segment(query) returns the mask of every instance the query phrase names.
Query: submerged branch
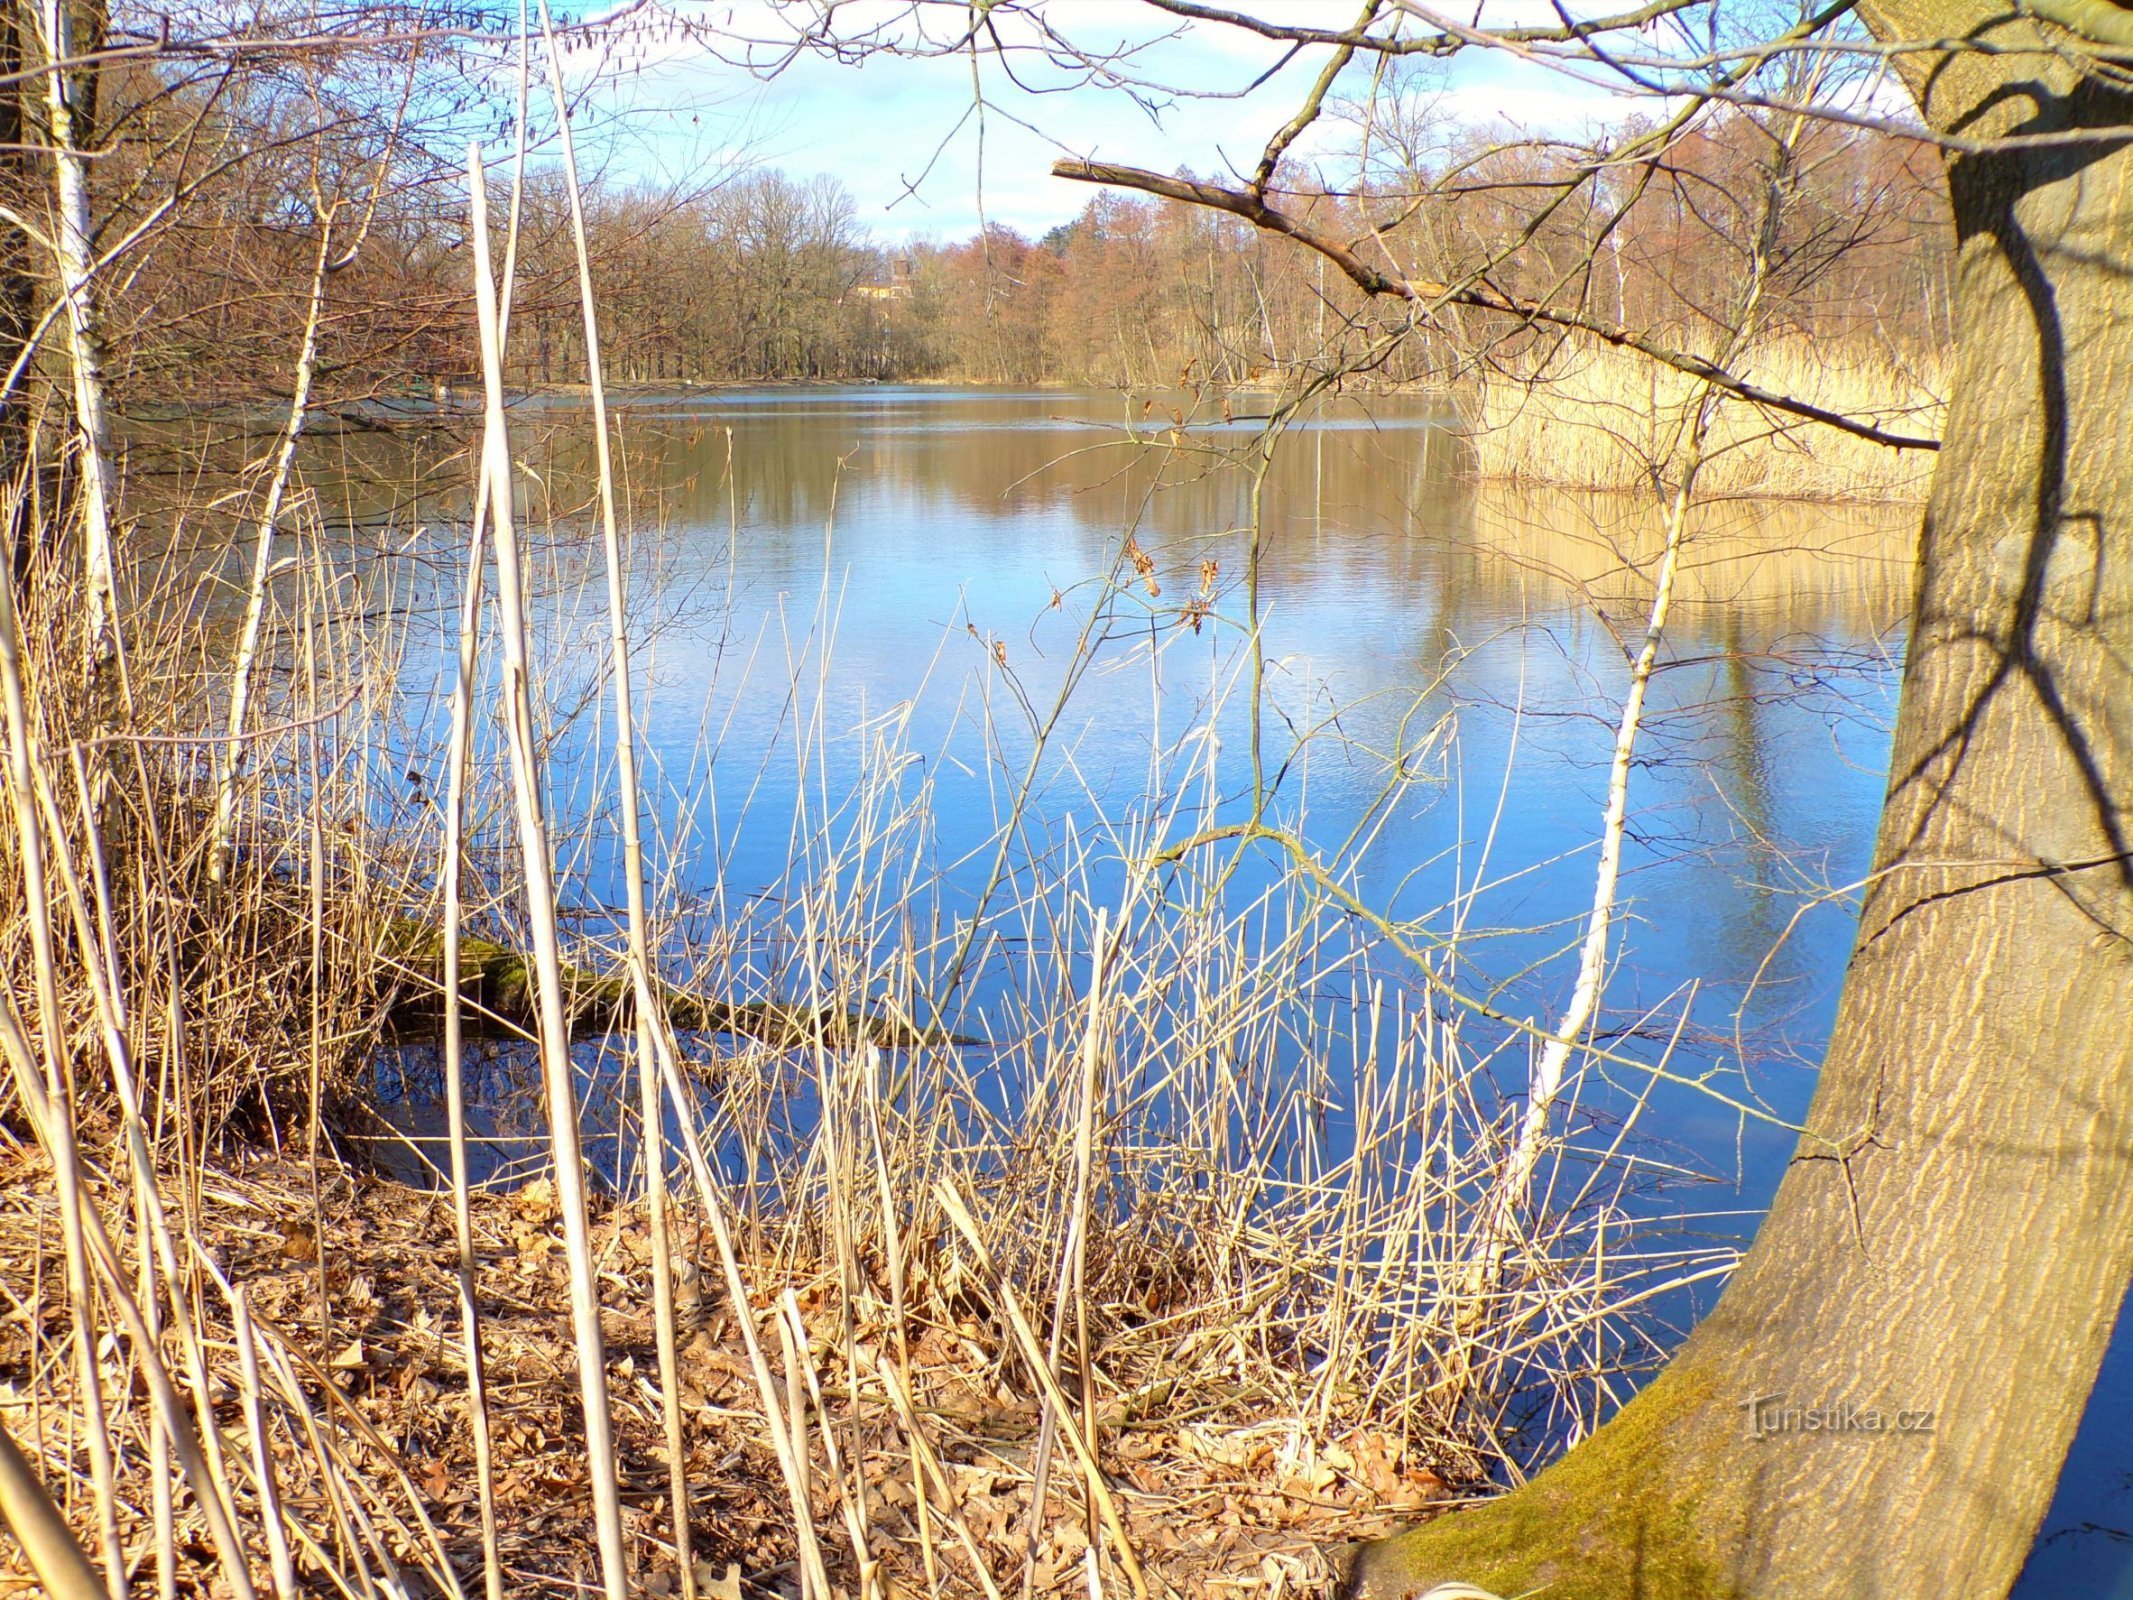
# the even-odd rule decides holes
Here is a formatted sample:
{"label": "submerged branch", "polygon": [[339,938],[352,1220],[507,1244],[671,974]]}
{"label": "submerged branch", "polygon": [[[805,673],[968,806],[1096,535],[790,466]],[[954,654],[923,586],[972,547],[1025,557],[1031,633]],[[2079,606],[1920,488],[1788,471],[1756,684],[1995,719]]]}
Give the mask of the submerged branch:
{"label": "submerged branch", "polygon": [[[731,1000],[700,996],[653,976],[649,986],[669,1025],[676,1031],[731,1034],[783,1048],[820,1041],[833,1045],[868,1043],[885,1048],[982,1045],[985,1040],[858,1007],[773,1000]],[[491,1030],[531,1029],[537,1019],[536,974],[526,955],[500,943],[464,935],[459,942],[460,992],[472,1024],[485,1021]],[[424,986],[391,1007],[388,1021],[401,1032],[431,1026],[441,1013],[446,971],[442,935],[425,925],[404,919],[392,925],[384,952]],[[572,1027],[608,1028],[634,1021],[634,978],[628,970],[601,972],[566,962],[560,969]]]}

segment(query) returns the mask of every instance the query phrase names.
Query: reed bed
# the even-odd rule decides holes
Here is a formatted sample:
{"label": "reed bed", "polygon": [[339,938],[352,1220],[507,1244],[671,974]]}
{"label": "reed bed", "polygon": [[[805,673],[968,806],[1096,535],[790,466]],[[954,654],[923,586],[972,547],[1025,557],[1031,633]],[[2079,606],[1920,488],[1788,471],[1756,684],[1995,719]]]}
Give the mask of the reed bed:
{"label": "reed bed", "polygon": [[[701,1595],[727,1599],[1325,1592],[1338,1543],[1486,1491],[1611,1408],[1645,1355],[1639,1305],[1730,1266],[1728,1250],[1640,1250],[1629,1204],[1635,1115],[1547,1140],[1514,1218],[1492,1201],[1516,1113],[1495,1077],[1519,1078],[1530,1037],[1461,991],[1463,906],[1444,925],[1371,916],[1357,869],[1368,827],[1329,854],[1303,848],[1299,815],[1228,831],[1204,726],[1152,753],[1146,802],[1126,814],[1032,810],[1046,747],[986,721],[977,757],[1003,776],[990,837],[948,837],[930,773],[896,713],[856,731],[832,725],[822,692],[831,606],[790,672],[788,746],[801,774],[783,881],[745,900],[681,896],[636,823],[662,814],[631,762],[629,507],[604,447],[597,492],[543,533],[523,503],[498,384],[507,315],[486,276],[479,296],[489,390],[461,521],[387,529],[369,558],[329,539],[324,497],[297,483],[276,548],[241,599],[252,722],[229,723],[231,606],[175,556],[122,613],[123,670],[83,667],[63,569],[39,570],[0,615],[10,811],[1,833],[0,1420],[31,1468],[0,1479],[10,1525],[73,1532],[8,1554],[2,1582],[66,1595]],[[381,1059],[442,1014],[448,1182],[411,1189],[356,1158]],[[548,1165],[532,1182],[478,1184],[459,1093],[471,1029],[524,1036],[527,1101]],[[808,1026],[707,1036],[676,1024],[730,1002],[771,1002]],[[1387,808],[1441,769],[1442,740],[1424,735],[1388,758]],[[517,951],[513,1007],[435,955]],[[428,649],[453,662],[449,711],[409,701],[410,659]],[[620,974],[633,1001],[588,1022],[572,973]],[[1126,538],[1098,609],[1139,592],[1138,547]],[[581,1120],[613,1115],[613,1161],[589,1160]],[[827,745],[859,738],[857,775],[832,780]],[[1468,1267],[1483,1244],[1502,1265],[1478,1301]],[[566,917],[560,906],[621,899],[612,916]]]}
{"label": "reed bed", "polygon": [[[1092,1540],[1107,1587],[1318,1589],[1333,1545],[1485,1488],[1520,1423],[1589,1424],[1621,1353],[1613,1307],[1685,1267],[1601,1250],[1631,1236],[1604,1171],[1596,1193],[1566,1195],[1530,1239],[1517,1279],[1450,1364],[1442,1307],[1469,1245],[1464,1229],[1498,1150],[1486,1066],[1393,976],[1367,984],[1380,1015],[1331,1013],[1310,995],[1372,963],[1336,908],[1292,881],[1220,916],[1161,902],[1093,916],[1074,875],[1002,918],[1047,952],[1011,975],[1028,984],[1020,1038],[919,1052],[732,1041],[695,1107],[714,1177],[670,1201],[676,1342],[695,1573],[717,1592],[791,1593],[808,1528],[836,1592],[1084,1590]],[[205,1383],[188,1414],[221,1431],[229,1519],[264,1575],[281,1525],[299,1592],[449,1593],[476,1584],[482,1555],[451,1203],[308,1154],[302,1131],[253,1129],[185,1154],[182,1136],[151,1143],[144,1178],[162,1192]],[[567,1593],[594,1582],[578,1343],[568,1329],[569,1255],[555,1183],[545,1178],[470,1203],[502,1569],[509,1593]],[[899,836],[922,827],[917,801],[884,782],[818,858],[793,920],[741,944],[778,955],[697,971],[695,983],[804,985],[915,1009],[913,949],[882,942]],[[682,1587],[666,1505],[650,1219],[641,1182],[598,1191],[587,1216],[632,1583],[657,1594]],[[10,1149],[0,1229],[10,1288],[34,1311],[9,1333],[18,1382],[4,1419],[57,1483],[82,1483],[82,1391],[55,1356],[68,1342],[51,1157],[40,1141]],[[159,1576],[155,1420],[125,1376],[135,1362],[180,1357],[169,1336],[106,1355],[120,1543],[129,1566]],[[173,1484],[169,1572],[180,1589],[212,1592],[220,1571],[200,1498]],[[85,1184],[122,1262],[150,1255],[126,1183]],[[89,1081],[80,1140],[102,1150],[115,1112]],[[805,1465],[799,1500],[776,1492],[780,1436]],[[168,1041],[150,1024],[136,1052],[143,1077],[168,1069]],[[272,1477],[251,1466],[253,1383]],[[728,1221],[740,1294],[725,1277],[714,1218]],[[358,1093],[359,1062],[341,1054],[334,1076]],[[1081,1470],[1063,1432],[1085,1443],[1101,1474]],[[749,1330],[773,1378],[759,1383]],[[1058,1439],[1045,1477],[1036,1443]]]}
{"label": "reed bed", "polygon": [[[1636,353],[1603,344],[1566,340],[1553,345],[1534,370],[1491,373],[1475,385],[1465,427],[1479,477],[1598,491],[1645,491],[1679,481],[1700,381]],[[1893,449],[1821,424],[1736,401],[1720,409],[1698,479],[1705,497],[1914,502],[1925,499],[1934,457],[1930,451]],[[1900,434],[1937,438],[1945,412],[1946,375],[1935,366],[1903,364],[1877,351],[1822,347],[1795,340],[1771,339],[1740,365],[1739,375],[1762,387]]]}
{"label": "reed bed", "polygon": [[[1086,1592],[1320,1591],[1338,1543],[1480,1492],[1541,1435],[1588,1427],[1634,1349],[1625,1301],[1713,1263],[1637,1255],[1605,1149],[1565,1150],[1554,1195],[1484,1321],[1453,1330],[1446,1311],[1501,1144],[1493,1051],[1471,1046],[1406,961],[1301,872],[1217,894],[1216,867],[1136,874],[1169,833],[1125,818],[1115,839],[1060,838],[1009,874],[950,1028],[984,1042],[887,1049],[855,1039],[690,1041],[694,1071],[666,1077],[673,1388],[659,1383],[659,1300],[640,1130],[590,1189],[581,1245],[569,1240],[553,1176],[467,1196],[499,1572],[508,1593],[567,1594],[598,1583],[571,1258],[582,1248],[598,1300],[620,1520],[631,1591],[783,1594]],[[71,1135],[37,1117],[5,1149],[0,1254],[18,1310],[0,1344],[13,1383],[0,1409],[93,1550],[104,1504],[137,1592],[230,1593],[208,1506],[217,1502],[261,1593],[472,1594],[485,1562],[453,1201],[342,1163],[390,1016],[430,976],[396,958],[394,928],[436,911],[419,837],[374,819],[312,833],[308,817],[361,815],[351,779],[306,804],[305,733],[289,730],[257,747],[236,872],[208,883],[216,810],[205,771],[154,818],[188,877],[112,900],[118,964],[99,957],[94,908],[57,986],[78,1111]],[[789,881],[703,938],[672,915],[655,932],[677,993],[765,995],[924,1019],[949,944],[919,938],[937,820],[915,766],[885,737],[855,791],[799,842]],[[57,1176],[70,1140],[113,1267],[70,1310]],[[66,1354],[82,1328],[109,1329],[97,1366],[113,1463],[107,1500],[89,1464],[87,1388]],[[139,877],[141,835],[121,826],[66,841],[80,879]],[[185,898],[223,935],[170,977],[156,924]],[[691,1563],[678,1564],[661,1408],[670,1391],[680,1413]],[[565,932],[567,960],[620,967],[620,930]],[[639,1036],[626,1022],[586,1080],[627,1081]],[[525,909],[508,882],[469,919],[510,937]],[[332,998],[297,980],[314,933],[338,958]],[[174,1427],[217,1442],[197,1477],[169,1465]],[[219,970],[278,938],[290,953],[242,986]],[[95,780],[53,783],[48,812],[82,817]],[[161,1421],[142,1370],[161,1363],[179,1410]],[[125,1294],[161,1320],[130,1338],[113,1302]],[[527,1072],[532,1124],[544,1123],[538,1070]]]}

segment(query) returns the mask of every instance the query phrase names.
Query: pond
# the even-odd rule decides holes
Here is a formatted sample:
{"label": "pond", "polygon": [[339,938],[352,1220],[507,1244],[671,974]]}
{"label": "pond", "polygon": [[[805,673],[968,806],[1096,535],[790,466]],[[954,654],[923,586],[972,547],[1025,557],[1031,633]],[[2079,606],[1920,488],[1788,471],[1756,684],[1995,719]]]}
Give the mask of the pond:
{"label": "pond", "polygon": [[[1417,398],[1327,402],[1288,426],[1261,475],[1250,458],[1265,397],[1120,396],[871,386],[641,395],[622,407],[643,649],[639,690],[663,896],[715,920],[788,893],[796,824],[832,826],[884,765],[925,774],[930,916],[975,916],[1005,829],[1021,863],[1079,850],[1102,891],[1121,878],[1106,829],[1150,849],[1260,813],[1309,842],[1374,912],[1421,928],[1461,928],[1461,966],[1501,1010],[1552,1019],[1569,991],[1629,652],[1641,636],[1661,529],[1649,501],[1469,484],[1438,408]],[[1602,1037],[1724,1089],[1723,1100],[1677,1081],[1594,1084],[1594,1110],[1635,1099],[1656,1182],[1638,1203],[1705,1252],[1745,1246],[1781,1175],[1832,1016],[1878,813],[1901,657],[1915,512],[1898,508],[1731,504],[1699,513],[1639,750]],[[2133,1594],[2133,1338],[2115,1346],[2019,1595]],[[561,814],[608,760],[598,716],[564,715],[598,694],[599,605],[581,598],[542,611],[553,660],[585,659],[547,682]],[[567,524],[582,513],[587,428],[582,410],[552,401],[520,409],[527,521]],[[414,728],[431,734],[452,674],[442,626],[414,637],[403,673]],[[501,1161],[514,1159],[508,1048],[493,1046],[478,1094]],[[595,909],[615,862],[595,834],[568,866]],[[416,1091],[385,1108],[416,1142],[436,1137],[435,1109]],[[978,982],[960,1016],[995,1019],[1013,997]],[[1668,1307],[1677,1324],[1709,1303],[1708,1291]]]}

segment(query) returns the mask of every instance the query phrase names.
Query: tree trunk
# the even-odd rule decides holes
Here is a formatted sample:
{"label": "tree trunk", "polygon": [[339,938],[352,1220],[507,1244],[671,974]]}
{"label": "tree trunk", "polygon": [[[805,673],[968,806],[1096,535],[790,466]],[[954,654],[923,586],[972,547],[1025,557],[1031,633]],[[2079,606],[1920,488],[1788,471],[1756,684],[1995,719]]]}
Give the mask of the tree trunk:
{"label": "tree trunk", "polygon": [[[1573,1597],[1976,1597],[2006,1592],[2045,1512],[2133,1271],[2133,460],[2133,148],[2105,142],[1961,155],[1949,164],[1959,243],[1957,385],[1921,543],[1918,599],[1871,889],[1808,1127],[1767,1220],[1718,1306],[1651,1386],[1590,1440],[1516,1494],[1356,1552],[1352,1589],[1379,1600],[1453,1581]],[[2133,102],[2038,47],[2067,42],[1997,6],[1887,2],[1861,8],[1881,38],[1983,37],[2018,54],[1902,57],[1931,126],[1971,139],[2133,123]]]}
{"label": "tree trunk", "polygon": [[78,496],[83,518],[88,657],[92,672],[101,668],[115,650],[116,586],[112,517],[114,438],[108,403],[87,154],[95,125],[98,68],[64,65],[102,48],[101,6],[84,7],[90,26],[77,30],[73,0],[43,0],[41,22],[46,63],[47,117],[54,190],[53,245],[60,293],[68,312],[76,419],[80,443]]}
{"label": "tree trunk", "polygon": [[[26,371],[0,397],[0,540],[5,542],[9,571],[19,590],[28,575],[36,541],[30,443],[34,409],[29,400],[32,376]],[[24,107],[26,55],[16,0],[0,0],[0,201],[28,216],[37,187]],[[37,318],[38,282],[29,255],[29,241],[20,229],[10,224],[0,227],[0,372],[12,369],[22,355]]]}

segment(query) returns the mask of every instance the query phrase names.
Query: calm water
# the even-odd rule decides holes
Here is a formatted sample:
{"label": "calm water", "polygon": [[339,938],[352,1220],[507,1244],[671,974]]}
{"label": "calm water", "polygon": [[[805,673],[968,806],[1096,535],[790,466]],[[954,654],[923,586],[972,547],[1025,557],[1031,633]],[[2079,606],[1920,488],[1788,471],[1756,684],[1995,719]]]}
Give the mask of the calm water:
{"label": "calm water", "polygon": [[[1215,412],[1173,437],[1169,409],[1105,396],[840,387],[721,393],[631,405],[623,429],[640,524],[638,612],[651,636],[640,695],[658,790],[659,867],[670,894],[714,911],[780,891],[796,806],[832,814],[887,738],[933,781],[936,861],[948,914],[975,889],[1034,746],[1033,731],[1073,683],[1036,770],[1029,824],[1037,841],[1090,837],[1099,819],[1235,821],[1250,801],[1252,742],[1243,648],[1251,474],[1234,460],[1256,429]],[[1658,530],[1648,505],[1593,496],[1476,490],[1458,480],[1453,447],[1422,404],[1331,407],[1281,440],[1261,493],[1260,641],[1268,667],[1261,759],[1275,814],[1330,852],[1366,817],[1373,829],[1344,859],[1374,906],[1406,916],[1466,917],[1474,982],[1515,1013],[1553,1017],[1568,991],[1627,656],[1641,630]],[[1618,952],[1601,1026],[1649,1060],[1674,1036],[1673,1071],[1705,1072],[1786,1122],[1803,1115],[1853,929],[1847,886],[1867,867],[1882,786],[1908,590],[1911,513],[1738,506],[1711,509],[1692,547],[1635,771]],[[2120,1339],[2020,1595],[2133,1594],[2124,1527],[2133,1526],[2133,1340]],[[1671,1159],[1718,1182],[1653,1198],[1695,1214],[1694,1233],[1744,1245],[1774,1189],[1792,1140],[1695,1092],[1661,1086],[1643,1116]],[[571,514],[584,469],[583,419],[553,406],[526,414],[528,518]],[[600,733],[564,731],[557,748],[562,807],[604,771]],[[543,615],[559,660],[600,631],[594,604],[563,599]],[[415,650],[405,674],[421,712],[447,675],[440,656]],[[1388,753],[1406,749],[1425,775],[1382,808]],[[594,900],[612,863],[595,856],[570,864]],[[548,689],[560,705],[579,691],[566,671]]]}

